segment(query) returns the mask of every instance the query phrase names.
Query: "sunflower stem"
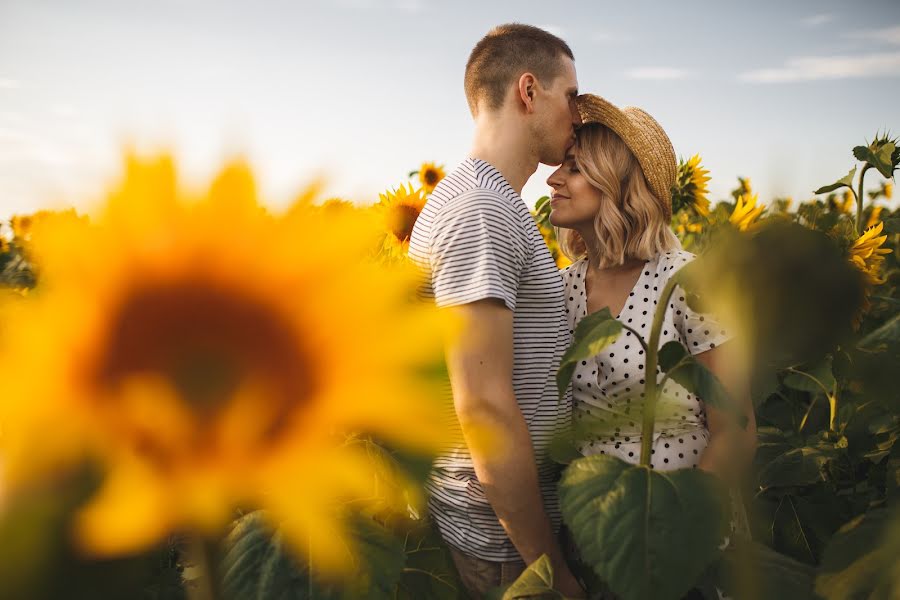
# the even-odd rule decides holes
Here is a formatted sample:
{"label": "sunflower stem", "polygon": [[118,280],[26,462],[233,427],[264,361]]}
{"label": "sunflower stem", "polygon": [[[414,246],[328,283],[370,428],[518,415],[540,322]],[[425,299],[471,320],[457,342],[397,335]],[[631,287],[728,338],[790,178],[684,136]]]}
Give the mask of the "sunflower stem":
{"label": "sunflower stem", "polygon": [[831,432],[835,432],[835,425],[837,413],[839,394],[840,389],[837,380],[835,380],[832,393],[828,396],[830,412],[829,421],[829,428]]}
{"label": "sunflower stem", "polygon": [[189,600],[221,600],[222,597],[218,579],[218,546],[214,540],[201,536],[192,536],[189,549],[191,559],[198,572],[198,577],[194,581],[194,585],[187,588]]}
{"label": "sunflower stem", "polygon": [[649,340],[647,347],[647,359],[645,367],[645,397],[642,428],[640,465],[649,467],[652,448],[658,390],[656,372],[657,368],[660,332],[668,303],[676,285],[676,277],[670,277],[662,291],[659,303],[655,312]]}
{"label": "sunflower stem", "polygon": [[857,235],[862,235],[865,228],[862,218],[863,214],[864,188],[864,180],[866,172],[872,166],[866,162],[860,174],[858,186],[858,192],[856,196],[856,200],[857,208],[856,215]]}

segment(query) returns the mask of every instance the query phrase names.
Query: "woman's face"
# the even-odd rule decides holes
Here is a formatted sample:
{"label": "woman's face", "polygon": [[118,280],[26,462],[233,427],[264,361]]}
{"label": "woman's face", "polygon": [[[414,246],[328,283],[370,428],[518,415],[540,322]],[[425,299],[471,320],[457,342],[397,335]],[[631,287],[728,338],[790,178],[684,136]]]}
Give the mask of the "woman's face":
{"label": "woman's face", "polygon": [[550,202],[551,211],[549,217],[551,224],[558,227],[580,230],[587,229],[592,231],[594,221],[603,200],[601,191],[590,183],[579,171],[574,159],[573,151],[569,150],[562,165],[548,178],[547,182],[553,189]]}

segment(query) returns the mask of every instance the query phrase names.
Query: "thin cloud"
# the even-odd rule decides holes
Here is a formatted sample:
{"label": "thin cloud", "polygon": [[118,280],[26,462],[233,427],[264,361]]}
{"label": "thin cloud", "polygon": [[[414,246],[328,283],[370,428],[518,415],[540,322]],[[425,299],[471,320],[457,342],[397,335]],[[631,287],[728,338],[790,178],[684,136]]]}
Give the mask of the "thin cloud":
{"label": "thin cloud", "polygon": [[631,79],[644,80],[657,80],[661,81],[668,80],[678,80],[685,79],[689,76],[689,72],[683,69],[667,67],[642,67],[626,71],[625,76]]}
{"label": "thin cloud", "polygon": [[538,25],[536,26],[560,38],[564,38],[566,34],[566,30],[562,27],[557,25]]}
{"label": "thin cloud", "polygon": [[877,53],[855,56],[803,57],[789,59],[783,67],[754,70],[743,73],[738,77],[740,81],[755,83],[779,83],[857,78],[888,77],[900,77],[900,52],[893,53]]}
{"label": "thin cloud", "polygon": [[633,39],[630,35],[626,34],[606,32],[601,31],[591,34],[590,39],[592,42],[600,44],[617,44],[629,42]]}
{"label": "thin cloud", "polygon": [[873,42],[878,42],[896,45],[900,45],[900,25],[886,28],[848,32],[841,36],[850,39],[854,39]]}
{"label": "thin cloud", "polygon": [[834,20],[835,19],[835,15],[831,13],[821,13],[823,14],[818,14],[807,17],[801,20],[801,23],[806,27],[814,28],[821,26]]}
{"label": "thin cloud", "polygon": [[0,89],[17,89],[21,88],[21,82],[17,80],[9,78],[4,78],[0,77]]}

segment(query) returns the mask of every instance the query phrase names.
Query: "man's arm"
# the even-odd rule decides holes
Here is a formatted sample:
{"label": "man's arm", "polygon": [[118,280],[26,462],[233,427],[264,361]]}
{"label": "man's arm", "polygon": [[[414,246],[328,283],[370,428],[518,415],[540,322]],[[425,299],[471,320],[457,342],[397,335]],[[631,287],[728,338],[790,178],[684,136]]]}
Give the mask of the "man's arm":
{"label": "man's arm", "polygon": [[[530,435],[516,399],[512,383],[513,363],[513,314],[500,300],[486,299],[447,309],[458,313],[463,324],[460,334],[447,349],[447,363],[450,376],[456,413],[471,454],[475,471],[500,522],[525,562],[529,564],[545,553],[551,560],[559,589],[577,597],[581,591],[567,567],[543,505]],[[484,431],[489,436],[490,444],[483,443]]]}
{"label": "man's arm", "polygon": [[729,344],[724,344],[696,355],[695,359],[711,371],[722,382],[732,401],[747,418],[747,427],[742,430],[734,421],[734,417],[714,407],[706,406],[707,422],[710,434],[710,441],[700,460],[700,468],[716,473],[725,480],[735,484],[753,459],[757,446],[755,417],[749,387],[734,358],[729,356]]}

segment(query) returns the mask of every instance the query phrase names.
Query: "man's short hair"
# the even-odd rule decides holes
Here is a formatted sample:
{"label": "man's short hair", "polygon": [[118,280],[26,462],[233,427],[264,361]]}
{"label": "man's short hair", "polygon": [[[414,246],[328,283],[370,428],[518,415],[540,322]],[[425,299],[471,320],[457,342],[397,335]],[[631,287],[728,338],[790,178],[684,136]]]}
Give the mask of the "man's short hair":
{"label": "man's short hair", "polygon": [[560,38],[537,27],[516,23],[495,26],[476,45],[470,55],[465,72],[465,93],[473,116],[479,102],[484,100],[489,110],[499,109],[509,88],[524,72],[530,72],[546,87],[563,71],[562,60],[564,56],[575,60],[570,47]]}

